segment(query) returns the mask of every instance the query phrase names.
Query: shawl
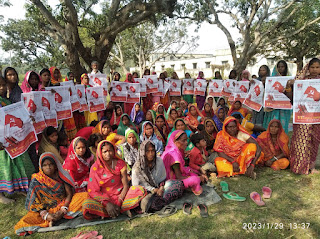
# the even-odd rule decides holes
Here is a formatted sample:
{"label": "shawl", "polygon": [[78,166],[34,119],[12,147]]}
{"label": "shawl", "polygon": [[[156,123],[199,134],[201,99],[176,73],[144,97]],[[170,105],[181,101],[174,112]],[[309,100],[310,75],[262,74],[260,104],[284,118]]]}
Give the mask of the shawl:
{"label": "shawl", "polygon": [[[155,124],[154,129],[154,133],[157,137],[158,139],[162,141],[163,145],[167,144],[166,143],[167,138],[164,134],[162,129],[159,129]],[[170,131],[169,132],[169,127],[167,122],[164,116],[164,115],[159,114],[156,118],[157,121],[158,118],[162,118],[164,120],[166,129],[166,134],[168,135]]]}
{"label": "shawl", "polygon": [[151,112],[152,116],[152,123],[155,124],[156,112],[154,110],[150,109],[149,108],[148,112]]}
{"label": "shawl", "polygon": [[[112,196],[120,194],[123,188],[123,185],[121,179],[121,173],[126,169],[126,165],[124,161],[116,154],[116,146],[111,142],[104,140],[98,144],[96,154],[97,158],[95,162],[91,167],[88,185],[88,192],[90,197],[100,202],[105,206],[107,202],[112,200]],[[106,143],[107,142],[112,143],[114,150],[114,158],[117,162],[114,169],[110,168],[105,162],[102,155],[102,145]],[[116,202],[112,201],[112,203],[117,203]],[[118,205],[121,206],[121,204]]]}
{"label": "shawl", "polygon": [[[196,105],[194,104],[190,104],[188,107],[188,113],[186,117],[185,116],[185,120],[187,124],[192,126],[196,128],[199,124],[200,123],[198,118],[200,118],[200,121],[202,121],[204,117],[200,112]],[[197,115],[196,117],[192,116],[190,112],[191,107],[194,107],[196,109]]]}
{"label": "shawl", "polygon": [[173,172],[172,167],[175,164],[179,164],[180,169],[183,176],[187,176],[186,168],[183,166],[185,166],[184,155],[184,151],[179,149],[175,144],[176,139],[180,137],[181,135],[185,133],[185,132],[181,130],[177,130],[172,133],[170,137],[167,145],[164,152],[161,157],[163,161],[166,171],[167,180],[172,179],[176,179],[175,173]]}
{"label": "shawl", "polygon": [[211,106],[210,105],[207,101],[204,105],[202,113],[203,116],[208,118],[212,118],[214,115],[214,110],[211,108],[210,107],[210,112],[206,112],[205,110],[205,106],[207,105]]}
{"label": "shawl", "polygon": [[[60,83],[62,80],[62,78],[60,70],[56,67],[52,66],[54,67],[50,67],[49,72],[50,70],[51,78],[51,84],[55,85],[56,84]],[[57,70],[59,71],[59,75],[60,75],[58,79],[55,79],[54,76],[54,71]]]}
{"label": "shawl", "polygon": [[[131,169],[137,159],[138,155],[138,150],[130,144],[127,142],[123,144],[118,146],[118,153],[121,157],[127,164]],[[133,133],[136,138],[138,144],[138,148],[139,150],[140,140],[138,134],[132,129],[128,128],[125,133],[125,136],[126,140],[127,140],[130,133]]]}
{"label": "shawl", "polygon": [[34,71],[28,71],[25,76],[21,86],[21,91],[22,89],[23,93],[27,93],[32,91],[32,88],[29,83],[29,80],[31,73],[35,73],[38,76],[39,80],[38,88],[35,90],[38,91],[42,88],[42,81],[40,76]]}
{"label": "shawl", "polygon": [[[152,167],[151,168],[147,165],[146,160],[146,146],[149,142],[155,146],[155,145],[152,141],[148,140],[145,140],[141,145],[139,151],[139,155],[135,164],[133,168],[133,175],[135,175],[138,179],[137,185],[145,186],[148,191],[152,191],[155,187],[156,188],[160,186],[158,185],[166,179],[166,173],[164,165],[162,159],[155,154],[155,157],[152,163]],[[136,185],[134,181],[132,185]]]}
{"label": "shawl", "polygon": [[[241,81],[249,81],[250,79],[251,74],[250,73],[248,70],[243,70],[241,76]],[[244,73],[248,73],[248,79],[242,78],[242,77]]]}
{"label": "shawl", "polygon": [[277,136],[277,145],[285,155],[288,159],[289,155],[289,138],[285,132],[282,126],[280,121],[276,119],[272,119],[269,124],[267,131],[263,132],[258,136],[257,141],[261,147],[265,157],[268,160],[275,156],[276,156],[276,151],[275,146],[272,142],[270,131],[270,127],[272,123],[277,122],[279,126],[279,130]]}
{"label": "shawl", "polygon": [[170,110],[168,110],[168,114],[167,123],[172,124],[174,123],[176,119],[174,121],[171,116],[171,112],[172,110],[176,110],[177,112],[177,109],[170,108]]}
{"label": "shawl", "polygon": [[[204,128],[205,136],[209,141],[214,141],[216,137],[218,132],[219,132],[216,126],[214,121],[212,119],[208,118],[206,120],[205,118],[204,124],[205,130]],[[214,127],[214,131],[213,134],[209,134],[209,133],[206,129],[206,125],[209,121],[210,122],[212,123]]]}
{"label": "shawl", "polygon": [[133,107],[132,108],[130,115],[131,120],[135,123],[133,124],[139,125],[144,119],[144,114],[142,110],[141,110],[137,112],[136,113],[135,106],[137,105],[142,106],[138,103],[135,103]]}
{"label": "shawl", "polygon": [[64,160],[61,156],[59,150],[58,144],[52,144],[49,140],[48,138],[47,131],[48,128],[45,128],[43,132],[40,144],[38,150],[38,154],[40,155],[44,153],[49,152],[55,155],[55,156],[59,161],[62,165],[64,161]]}
{"label": "shawl", "polygon": [[226,130],[226,124],[227,126],[230,122],[235,121],[237,125],[239,132],[241,132],[245,134],[250,136],[247,132],[239,123],[234,117],[230,116],[225,119],[223,126],[223,128],[217,135],[214,146],[214,150],[217,152],[223,152],[230,157],[234,159],[236,159],[241,153],[241,151],[246,142],[245,142],[239,139],[228,134]]}
{"label": "shawl", "polygon": [[[68,72],[65,78],[65,81],[69,81],[70,74],[73,72]],[[75,82],[76,82],[75,78],[74,81]]]}
{"label": "shawl", "polygon": [[162,154],[164,145],[160,139],[153,133],[153,135],[149,138],[146,137],[145,133],[145,129],[147,125],[148,124],[152,126],[154,130],[155,126],[149,121],[145,121],[142,125],[141,130],[140,140],[141,144],[144,140],[150,139],[149,140],[153,141],[153,142],[156,146],[156,150],[158,154]]}
{"label": "shawl", "polygon": [[[126,76],[126,78],[124,82],[132,83],[136,83],[135,82],[133,78],[131,73],[127,73]],[[129,81],[129,76],[131,76],[131,81]]]}
{"label": "shawl", "polygon": [[[122,116],[124,112],[121,106],[120,105],[116,105],[113,111],[113,112],[110,122],[111,125],[119,125],[121,117]],[[121,109],[121,113],[120,116],[117,116],[116,112],[117,108],[120,108]]]}
{"label": "shawl", "polygon": [[[74,187],[74,182],[70,175],[63,169],[61,164],[58,159],[54,154],[49,152],[41,154],[39,161],[39,172],[32,175],[32,179],[29,188],[26,200],[25,206],[28,211],[32,211],[37,212],[41,210],[47,210],[55,207],[61,203],[66,197],[65,192],[65,188],[64,183],[68,184],[72,187]],[[42,170],[42,162],[47,159],[50,159],[50,161],[55,162],[60,180],[58,181],[47,176]]]}
{"label": "shawl", "polygon": [[200,77],[200,73],[203,73],[203,71],[199,71],[197,79],[205,79],[202,77]]}
{"label": "shawl", "polygon": [[[167,120],[168,116],[168,114],[163,104],[162,104],[158,102],[157,102],[155,103],[154,104],[152,108],[152,110],[156,112],[156,116],[160,115],[158,114],[163,114]],[[159,107],[162,106],[164,111],[163,113],[159,113]]]}
{"label": "shawl", "polygon": [[[219,112],[222,110],[224,110],[224,108],[222,107],[218,107],[217,112],[213,117],[213,119],[218,130],[219,131],[221,131],[223,127],[223,121],[221,121],[218,117]],[[225,120],[225,117],[224,118]]]}
{"label": "shawl", "polygon": [[[248,110],[247,109],[242,107],[242,103],[240,101],[237,101],[233,102],[233,103],[228,113],[228,116],[231,116],[234,112],[238,112],[242,114],[244,118],[245,117],[246,117],[248,113]],[[240,102],[240,109],[236,110],[235,111],[234,106],[236,102]]]}
{"label": "shawl", "polygon": [[21,94],[23,93],[20,87],[17,82],[14,88],[10,91],[8,90],[7,96],[10,102],[12,103],[16,103],[20,101],[21,101]]}
{"label": "shawl", "polygon": [[[77,155],[75,151],[75,148],[81,137],[76,137],[78,138],[73,139],[70,145],[68,150],[68,154],[63,164],[63,168],[70,174],[73,179],[74,180],[76,189],[79,188],[84,181],[88,182],[90,166],[91,160],[92,162],[94,157],[91,153],[91,155],[89,158],[85,159]],[[89,150],[89,148],[86,149]],[[86,192],[86,187],[85,190]]]}
{"label": "shawl", "polygon": [[206,101],[204,102],[209,103],[208,99],[209,101],[209,98],[211,98],[213,99],[213,103],[212,108],[213,112],[215,112],[217,108],[217,104],[213,96],[208,95],[206,98]]}
{"label": "shawl", "polygon": [[123,124],[123,120],[122,120],[124,116],[127,116],[129,120],[129,124],[135,129],[136,129],[136,127],[132,121],[129,115],[125,113],[121,115],[119,125],[118,123],[117,134],[124,136],[125,136],[125,132],[129,127]]}

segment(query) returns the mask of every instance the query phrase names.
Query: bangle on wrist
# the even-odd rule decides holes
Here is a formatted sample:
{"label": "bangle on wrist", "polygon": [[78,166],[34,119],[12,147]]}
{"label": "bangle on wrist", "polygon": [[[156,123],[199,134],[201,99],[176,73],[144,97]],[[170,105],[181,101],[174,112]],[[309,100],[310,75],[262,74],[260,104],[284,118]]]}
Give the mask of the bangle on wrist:
{"label": "bangle on wrist", "polygon": [[250,163],[250,166],[256,167],[255,166],[253,163]]}
{"label": "bangle on wrist", "polygon": [[64,206],[62,206],[61,209],[64,209],[68,211],[68,207]]}
{"label": "bangle on wrist", "polygon": [[46,213],[46,214],[43,219],[46,221],[49,214],[50,213]]}
{"label": "bangle on wrist", "polygon": [[230,163],[232,164],[236,162],[237,161],[235,160]]}

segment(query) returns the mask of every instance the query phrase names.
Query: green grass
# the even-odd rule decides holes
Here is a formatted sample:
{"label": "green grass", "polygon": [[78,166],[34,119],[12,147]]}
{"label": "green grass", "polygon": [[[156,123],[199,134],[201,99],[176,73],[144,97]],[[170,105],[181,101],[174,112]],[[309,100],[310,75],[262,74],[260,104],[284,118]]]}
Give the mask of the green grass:
{"label": "green grass", "polygon": [[[320,175],[299,176],[293,174],[288,170],[276,172],[269,168],[257,168],[257,180],[254,181],[244,176],[223,179],[229,183],[230,190],[238,193],[239,195],[247,197],[246,202],[234,202],[223,198],[221,202],[213,205],[209,207],[209,217],[204,219],[200,218],[198,209],[194,208],[191,216],[184,215],[181,210],[176,214],[167,218],[160,218],[156,216],[135,219],[130,221],[111,223],[95,226],[54,232],[33,234],[30,238],[70,238],[76,235],[81,231],[92,230],[96,230],[106,238],[235,238],[239,239],[246,238],[320,238],[320,201],[319,197],[320,187]],[[15,204],[5,205],[0,205],[1,216],[0,225],[0,238],[7,236],[15,238],[13,227],[26,212],[24,208],[24,197],[20,195],[12,195],[17,200]],[[254,204],[249,197],[250,192],[255,191],[261,193],[262,186],[268,186],[272,188],[273,192],[271,199],[265,200],[267,206],[263,207],[259,207]],[[265,229],[259,229],[243,230],[244,223],[265,223]],[[310,223],[309,229],[302,229],[290,230],[289,223]],[[217,187],[218,195],[223,196],[218,183],[222,180],[218,179],[213,182]],[[274,228],[276,223],[282,223],[284,227],[283,229],[270,228],[273,223]],[[266,227],[269,222],[269,229]]]}

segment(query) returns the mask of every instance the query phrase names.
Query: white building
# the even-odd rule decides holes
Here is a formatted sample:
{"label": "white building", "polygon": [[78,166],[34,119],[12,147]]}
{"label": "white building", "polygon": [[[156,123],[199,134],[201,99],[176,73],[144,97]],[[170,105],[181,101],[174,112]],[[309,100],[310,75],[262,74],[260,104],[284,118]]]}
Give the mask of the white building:
{"label": "white building", "polygon": [[[210,54],[194,54],[190,53],[186,54],[178,54],[164,57],[157,61],[155,63],[151,68],[151,72],[157,72],[157,76],[168,68],[172,68],[178,74],[179,78],[183,78],[186,72],[190,73],[191,76],[196,78],[199,72],[203,70],[205,78],[209,79],[214,77],[214,71],[220,71],[224,79],[228,78],[230,70],[232,70],[233,62],[231,54],[230,49],[219,49]],[[273,68],[277,62],[275,58],[256,57],[254,65],[248,65],[247,70],[252,74],[258,75],[258,70],[261,65],[268,65],[272,74]],[[288,62],[289,71],[292,75],[296,73],[296,64]],[[155,59],[160,57],[158,55],[154,55],[150,60],[151,62]],[[137,70],[134,67],[129,69],[132,72]]]}

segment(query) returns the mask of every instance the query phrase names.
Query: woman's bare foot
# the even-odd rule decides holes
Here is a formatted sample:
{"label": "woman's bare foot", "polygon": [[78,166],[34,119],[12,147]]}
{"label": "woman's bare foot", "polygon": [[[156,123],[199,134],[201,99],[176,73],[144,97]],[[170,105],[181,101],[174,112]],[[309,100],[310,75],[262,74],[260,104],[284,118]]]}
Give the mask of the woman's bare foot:
{"label": "woman's bare foot", "polygon": [[25,192],[18,192],[18,194],[26,197],[27,195],[27,193]]}
{"label": "woman's bare foot", "polygon": [[0,203],[5,204],[13,203],[15,200],[11,199],[5,197],[3,193],[0,193]]}
{"label": "woman's bare foot", "polygon": [[310,174],[319,174],[319,171],[314,168],[312,169],[311,170]]}

